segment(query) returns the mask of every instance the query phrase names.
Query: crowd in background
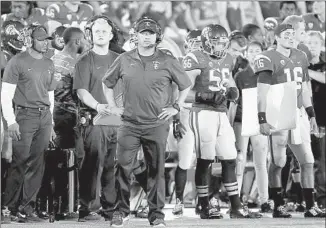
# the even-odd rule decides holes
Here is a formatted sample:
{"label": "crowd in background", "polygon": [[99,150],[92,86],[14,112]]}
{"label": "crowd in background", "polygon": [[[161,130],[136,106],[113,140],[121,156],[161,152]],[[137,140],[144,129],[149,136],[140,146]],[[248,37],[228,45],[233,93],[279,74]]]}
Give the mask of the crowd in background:
{"label": "crowd in background", "polygon": [[[319,33],[309,33],[305,44],[311,53],[310,68],[317,71],[325,72],[325,2],[316,4],[302,1],[298,2],[288,1],[283,2],[271,1],[194,1],[190,2],[186,1],[147,2],[129,1],[111,2],[113,1],[51,2],[35,1],[37,2],[1,2],[1,22],[3,26],[8,20],[19,20],[26,26],[36,22],[45,25],[50,36],[54,38],[51,49],[46,55],[51,58],[58,50],[62,50],[63,42],[61,36],[65,27],[75,26],[83,29],[88,19],[95,15],[106,15],[117,27],[119,35],[111,49],[119,53],[130,47],[123,46],[130,41],[130,30],[136,20],[145,15],[154,19],[160,24],[164,37],[171,40],[178,46],[178,50],[171,50],[181,56],[185,55],[184,42],[189,31],[203,28],[210,24],[220,24],[230,33],[230,53],[236,57],[243,54],[245,49],[239,38],[244,38],[248,41],[256,40],[260,41],[266,49],[274,45],[273,34],[273,29],[289,15],[302,15],[306,22],[306,30],[318,31]],[[325,136],[316,137],[312,136],[312,146],[315,157],[317,202],[325,208],[326,191],[325,186],[325,167],[321,168],[325,158]],[[323,78],[313,78],[311,82],[314,105],[318,124],[325,133],[326,112],[324,105],[326,94],[325,77]],[[254,171],[251,166],[252,156],[252,149],[249,145],[248,152],[247,167],[243,182],[241,193],[249,205],[255,206],[259,204]],[[289,150],[288,155],[287,168],[283,170],[283,185],[287,188],[286,195],[290,202],[296,202],[297,193],[296,187],[292,185],[295,167],[295,162]],[[173,197],[173,176],[174,168],[166,168],[167,196]],[[1,66],[2,72],[9,59],[16,53],[11,51],[12,49],[5,46],[4,40],[2,40],[2,50],[7,51],[1,55]],[[2,178],[6,171],[6,166],[10,165],[11,159],[9,153],[2,153]],[[189,203],[194,200],[195,195],[191,182],[187,191]],[[167,162],[177,162],[177,153],[172,153],[167,156]],[[43,214],[46,209],[43,204],[40,210]],[[8,150],[6,142],[1,150]],[[222,190],[219,200],[224,201]],[[66,205],[68,199],[63,199]],[[64,171],[63,176],[67,175]]]}

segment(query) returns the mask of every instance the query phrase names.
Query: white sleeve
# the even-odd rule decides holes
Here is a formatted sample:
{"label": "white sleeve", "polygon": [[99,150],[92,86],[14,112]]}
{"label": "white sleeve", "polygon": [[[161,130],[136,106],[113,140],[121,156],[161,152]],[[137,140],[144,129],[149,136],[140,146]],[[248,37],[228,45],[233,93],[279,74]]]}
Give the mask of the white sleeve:
{"label": "white sleeve", "polygon": [[13,100],[17,85],[4,82],[2,82],[1,101],[1,103],[3,114],[4,119],[7,121],[8,126],[12,125],[12,124],[16,123],[16,119],[12,105],[12,100]]}

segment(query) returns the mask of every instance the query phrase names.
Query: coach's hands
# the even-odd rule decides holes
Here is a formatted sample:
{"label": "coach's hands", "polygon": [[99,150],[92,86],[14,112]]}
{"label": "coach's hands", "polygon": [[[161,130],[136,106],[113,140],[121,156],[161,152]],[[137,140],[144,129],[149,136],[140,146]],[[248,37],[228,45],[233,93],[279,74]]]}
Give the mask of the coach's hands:
{"label": "coach's hands", "polygon": [[112,115],[121,116],[123,114],[124,110],[124,108],[115,107],[111,107],[113,108],[110,108],[110,111]]}
{"label": "coach's hands", "polygon": [[167,120],[173,116],[177,114],[178,114],[178,110],[172,107],[166,107],[168,108],[163,108],[161,113],[158,116],[159,119],[162,119]]}
{"label": "coach's hands", "polygon": [[9,127],[8,125],[8,133],[11,138],[15,141],[17,141],[21,140],[21,134],[20,132],[18,123],[13,123],[15,124],[11,124]]}
{"label": "coach's hands", "polygon": [[108,104],[98,104],[96,108],[96,110],[99,114],[106,115],[111,115],[111,114]]}
{"label": "coach's hands", "polygon": [[268,136],[272,133],[271,131],[276,128],[274,128],[274,127],[267,123],[262,123],[264,124],[260,124],[260,130],[261,134],[266,135],[264,136]]}

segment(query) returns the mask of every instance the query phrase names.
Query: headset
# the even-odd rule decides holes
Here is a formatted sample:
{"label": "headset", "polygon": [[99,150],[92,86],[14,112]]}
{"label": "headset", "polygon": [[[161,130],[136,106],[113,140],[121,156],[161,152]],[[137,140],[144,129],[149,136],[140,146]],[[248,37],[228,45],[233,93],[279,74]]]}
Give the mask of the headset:
{"label": "headset", "polygon": [[89,40],[93,45],[93,40],[92,27],[94,24],[96,20],[100,19],[104,19],[109,24],[112,29],[112,34],[113,36],[110,42],[113,43],[117,43],[119,38],[118,37],[118,33],[119,29],[117,27],[107,16],[103,15],[96,15],[89,19],[86,24],[84,29],[85,35],[88,41]]}
{"label": "headset", "polygon": [[141,23],[146,22],[150,22],[155,24],[156,26],[156,33],[157,35],[156,44],[160,43],[163,39],[163,36],[161,27],[158,23],[158,22],[153,19],[152,19],[148,17],[143,17],[139,19],[134,23],[134,31],[137,32],[138,32],[138,28]]}
{"label": "headset", "polygon": [[45,26],[38,23],[34,23],[30,25],[27,28],[23,29],[24,43],[25,46],[28,47],[32,47],[34,50],[35,44],[33,34],[35,30],[41,28],[45,30],[47,33],[47,30]]}

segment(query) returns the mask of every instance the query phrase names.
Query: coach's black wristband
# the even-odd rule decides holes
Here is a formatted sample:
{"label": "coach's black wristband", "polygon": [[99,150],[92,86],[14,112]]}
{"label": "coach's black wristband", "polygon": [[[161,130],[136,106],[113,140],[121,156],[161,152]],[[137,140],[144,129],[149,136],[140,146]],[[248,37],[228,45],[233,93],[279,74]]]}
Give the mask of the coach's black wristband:
{"label": "coach's black wristband", "polygon": [[259,112],[258,115],[259,124],[262,124],[267,123],[266,117],[266,113],[264,112]]}
{"label": "coach's black wristband", "polygon": [[312,117],[315,117],[315,112],[313,107],[311,106],[310,106],[305,109],[310,120]]}

